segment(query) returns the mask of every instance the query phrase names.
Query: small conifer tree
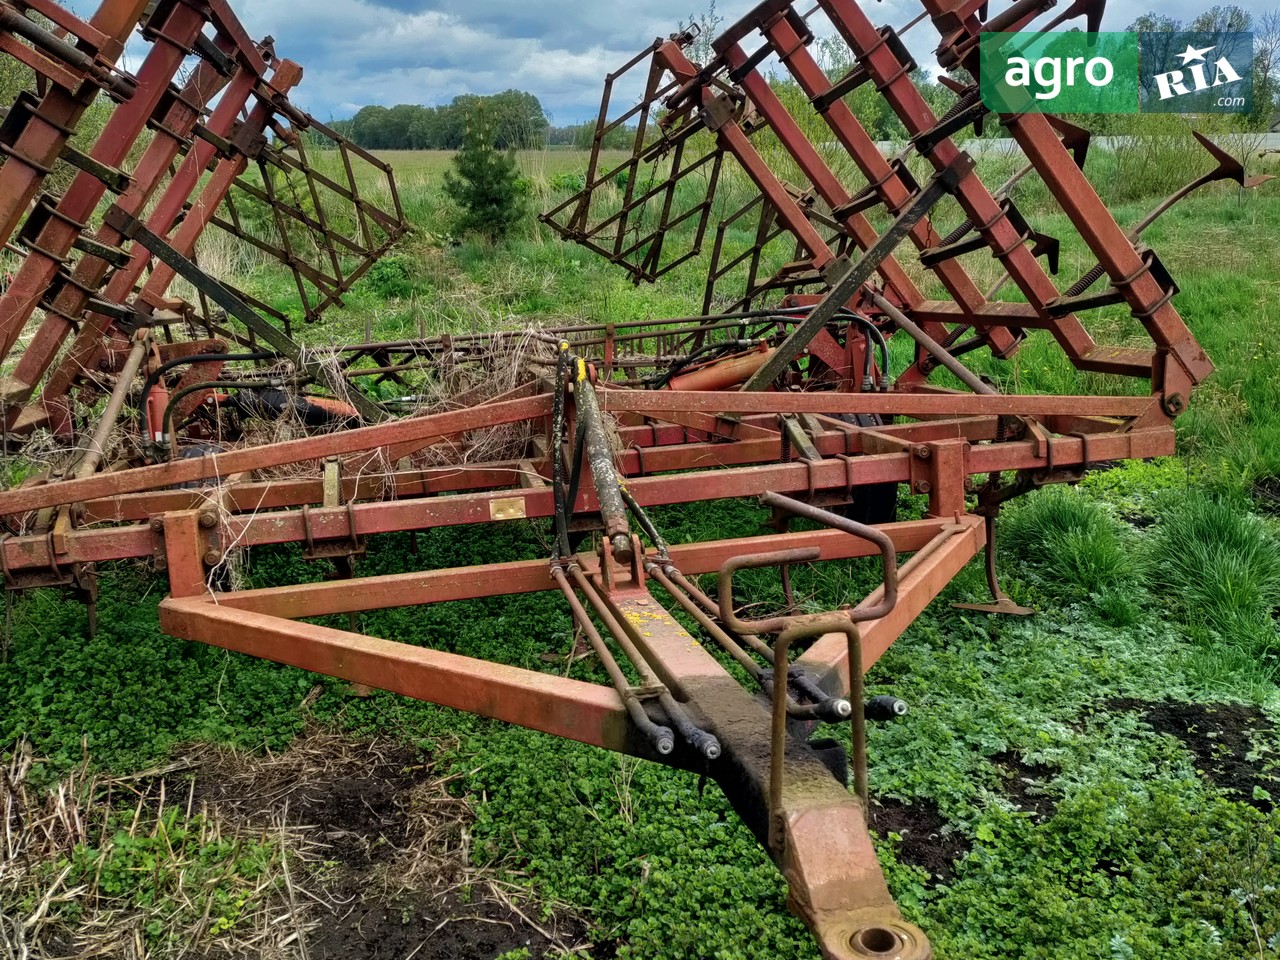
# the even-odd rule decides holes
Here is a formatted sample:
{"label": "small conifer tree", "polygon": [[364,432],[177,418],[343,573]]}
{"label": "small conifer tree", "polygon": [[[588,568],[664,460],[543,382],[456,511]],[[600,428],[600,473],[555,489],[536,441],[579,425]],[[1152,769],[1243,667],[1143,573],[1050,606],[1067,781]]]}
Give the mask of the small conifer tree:
{"label": "small conifer tree", "polygon": [[525,212],[526,192],[523,188],[513,150],[505,153],[495,149],[493,125],[480,106],[469,117],[463,145],[453,159],[454,170],[446,172],[444,186],[446,193],[460,208],[454,227],[460,233],[477,233],[494,242],[504,237]]}

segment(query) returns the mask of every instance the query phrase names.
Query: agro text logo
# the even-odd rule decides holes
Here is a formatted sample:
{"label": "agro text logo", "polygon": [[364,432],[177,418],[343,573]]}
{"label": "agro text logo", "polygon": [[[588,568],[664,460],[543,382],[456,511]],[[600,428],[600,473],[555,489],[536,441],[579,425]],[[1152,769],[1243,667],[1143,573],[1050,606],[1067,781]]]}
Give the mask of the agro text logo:
{"label": "agro text logo", "polygon": [[1118,32],[1098,33],[1066,32],[982,33],[980,40],[979,84],[984,103],[998,113],[1037,112],[1070,113],[1130,113],[1138,110],[1138,47],[1136,34]]}

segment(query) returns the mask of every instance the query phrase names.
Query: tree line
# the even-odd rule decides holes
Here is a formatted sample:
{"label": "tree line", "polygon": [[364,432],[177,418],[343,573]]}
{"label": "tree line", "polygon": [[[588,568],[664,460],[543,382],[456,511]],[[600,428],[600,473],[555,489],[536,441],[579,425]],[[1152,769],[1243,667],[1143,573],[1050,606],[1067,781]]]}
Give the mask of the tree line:
{"label": "tree line", "polygon": [[544,146],[550,125],[539,99],[531,93],[511,89],[488,97],[468,94],[456,96],[447,104],[432,107],[421,105],[401,104],[390,107],[374,105],[364,107],[349,120],[337,121],[333,127],[366,149],[430,149],[457,150],[465,142],[469,125],[482,122],[491,132],[497,149],[521,149]]}
{"label": "tree line", "polygon": [[[401,104],[389,107],[378,105],[363,106],[351,119],[331,121],[329,125],[364,148],[385,150],[458,149],[465,143],[468,127],[473,123],[481,123],[492,132],[494,147],[498,149],[536,149],[548,146],[567,146],[585,150],[590,148],[596,129],[595,121],[558,126],[551,123],[538,98],[532,93],[511,89],[491,96],[459,95],[447,104],[436,106]],[[635,128],[620,126],[605,136],[605,147],[616,149],[629,148],[634,140]]]}

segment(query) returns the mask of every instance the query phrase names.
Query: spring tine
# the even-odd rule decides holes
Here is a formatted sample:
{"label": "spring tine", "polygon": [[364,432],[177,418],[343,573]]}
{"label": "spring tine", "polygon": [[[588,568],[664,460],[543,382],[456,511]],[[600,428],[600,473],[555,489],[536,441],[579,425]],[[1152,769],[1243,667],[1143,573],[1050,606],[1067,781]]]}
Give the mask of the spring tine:
{"label": "spring tine", "polygon": [[1076,0],[1070,6],[1055,18],[1046,26],[1040,29],[1044,32],[1052,31],[1058,25],[1066,21],[1082,15],[1086,16],[1087,30],[1090,34],[1098,32],[1106,5],[1106,0]]}
{"label": "spring tine", "polygon": [[1168,210],[1195,190],[1209,183],[1227,179],[1234,180],[1243,187],[1245,183],[1245,171],[1241,161],[1227,152],[1197,131],[1193,131],[1193,136],[1218,162],[1217,167],[1191,181],[1162,201],[1136,225],[1129,232],[1130,238],[1136,240],[1139,235]]}
{"label": "spring tine", "polygon": [[[1193,131],[1193,135],[1218,162],[1218,167],[1192,180],[1165,199],[1128,231],[1129,238],[1135,242],[1147,228],[1177,203],[1199,188],[1209,183],[1228,179],[1236,181],[1243,189],[1251,189],[1273,179],[1273,175],[1262,175],[1246,178],[1243,163],[1200,133]],[[1105,275],[1105,269],[1098,263],[1062,293],[1064,297],[1079,296]]]}
{"label": "spring tine", "polygon": [[1046,115],[1047,121],[1058,133],[1063,144],[1072,154],[1078,168],[1083,169],[1091,137],[1090,131],[1067,121],[1058,115]]}
{"label": "spring tine", "polygon": [[1193,136],[1218,162],[1218,168],[1206,176],[1209,180],[1226,179],[1235,179],[1238,183],[1243,183],[1244,177],[1244,168],[1241,161],[1211,141],[1208,137],[1197,131],[1193,131]]}

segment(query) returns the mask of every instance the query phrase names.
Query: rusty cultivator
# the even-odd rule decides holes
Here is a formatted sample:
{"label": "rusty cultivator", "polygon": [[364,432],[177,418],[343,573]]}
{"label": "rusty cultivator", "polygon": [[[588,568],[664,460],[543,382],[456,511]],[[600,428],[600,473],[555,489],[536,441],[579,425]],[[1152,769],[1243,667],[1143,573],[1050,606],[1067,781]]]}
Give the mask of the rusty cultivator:
{"label": "rusty cultivator", "polygon": [[[6,588],[67,587],[93,606],[96,563],[145,557],[169,578],[160,623],[173,634],[696,771],[715,779],[786,875],[792,908],[812,928],[826,958],[928,958],[931,945],[891,900],[867,834],[866,720],[892,718],[902,703],[863,697],[862,676],[955,575],[985,549],[994,610],[1017,610],[996,583],[992,537],[1000,503],[1037,485],[1077,480],[1093,462],[1172,454],[1173,420],[1212,366],[1173,305],[1177,288],[1154,251],[1117,223],[1082,171],[1089,134],[1045,114],[988,116],[973,84],[980,33],[1032,28],[1055,0],[1020,0],[986,20],[986,0],[929,0],[911,28],[936,30],[957,101],[939,117],[918,91],[900,30],[875,24],[854,0],[822,0],[804,16],[786,0],[768,0],[710,42],[689,32],[658,40],[608,81],[584,189],[542,219],[646,282],[706,256],[703,315],[303,349],[296,335],[324,314],[406,229],[389,168],[289,104],[302,69],[247,36],[223,0],[109,0],[86,22],[48,0],[1,0],[0,47],[36,75],[0,124],[0,218],[9,266],[0,306],[0,416],[11,479],[0,495],[0,563]],[[556,591],[612,683],[594,684],[315,624],[314,617],[533,591]],[[350,579],[370,537],[389,532],[521,521],[546,525],[550,558]],[[735,604],[734,575],[747,568],[778,567],[859,557],[878,558],[883,584],[852,608],[747,619]],[[1004,186],[987,186],[955,136],[980,123],[1001,124],[1024,156],[1023,176],[1041,179],[1097,264],[1063,289],[1055,279],[1058,242],[1029,224]],[[1052,338],[1078,370],[1128,380],[1093,396],[1002,393],[966,362],[1008,359],[1028,337]],[[712,542],[668,543],[648,508],[720,498],[757,498],[774,513],[774,532]],[[236,551],[283,542],[337,565],[344,579],[296,586],[234,590],[221,573]],[[212,264],[218,232],[239,238],[231,249],[284,265],[301,305],[283,308],[227,285]],[[899,155],[884,156],[844,98],[869,83],[910,132]],[[1111,306],[1126,310],[1142,346],[1097,343],[1086,318]],[[436,400],[406,412],[360,386],[373,380],[436,388]],[[806,741],[816,721],[852,725],[851,768]],[[841,39],[851,67],[833,78],[814,57],[814,34]],[[1211,179],[1248,183],[1239,164],[1205,140]],[[634,133],[634,151],[612,170],[600,145],[618,127]],[[768,65],[796,82],[805,111],[785,105],[761,69]],[[900,487],[928,499],[923,519],[895,520]],[[97,138],[85,139],[79,123],[93,103],[111,107]],[[133,31],[145,42],[133,74],[119,60]],[[638,78],[643,93],[617,109],[611,93]],[[261,420],[290,421],[290,439],[262,432]],[[1057,20],[1101,12],[1080,0]],[[999,280],[983,293],[975,264]]]}

